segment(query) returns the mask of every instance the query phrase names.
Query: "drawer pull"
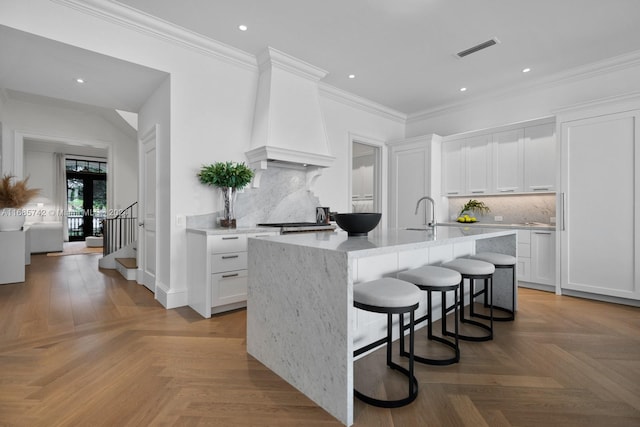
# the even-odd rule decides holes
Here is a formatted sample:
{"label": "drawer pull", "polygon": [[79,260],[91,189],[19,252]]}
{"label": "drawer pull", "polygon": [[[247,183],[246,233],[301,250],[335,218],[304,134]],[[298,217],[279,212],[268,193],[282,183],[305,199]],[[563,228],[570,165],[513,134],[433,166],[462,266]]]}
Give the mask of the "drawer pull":
{"label": "drawer pull", "polygon": [[550,235],[551,233],[550,231],[544,232],[546,231],[534,231],[534,235],[535,234]]}
{"label": "drawer pull", "polygon": [[222,237],[222,240],[235,240],[239,239],[239,236],[235,236],[231,237]]}
{"label": "drawer pull", "polygon": [[225,255],[220,258],[225,259],[230,259],[237,258],[240,256],[238,255]]}
{"label": "drawer pull", "polygon": [[222,278],[227,278],[236,277],[240,274],[236,273],[232,273],[234,274],[230,274],[222,275]]}
{"label": "drawer pull", "polygon": [[484,193],[484,190],[472,190],[471,193],[474,194],[480,194]]}
{"label": "drawer pull", "polygon": [[513,192],[516,190],[514,189],[500,189],[500,192]]}

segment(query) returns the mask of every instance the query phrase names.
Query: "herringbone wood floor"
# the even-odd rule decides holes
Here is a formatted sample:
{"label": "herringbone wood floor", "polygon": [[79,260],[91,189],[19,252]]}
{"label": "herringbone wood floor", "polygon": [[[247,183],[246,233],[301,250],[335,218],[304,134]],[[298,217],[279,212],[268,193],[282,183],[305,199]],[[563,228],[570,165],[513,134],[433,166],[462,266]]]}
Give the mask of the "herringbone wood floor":
{"label": "herringbone wood floor", "polygon": [[[157,425],[212,426],[336,426],[340,423],[245,353],[245,312],[241,310],[204,320],[188,308],[164,310],[144,287],[124,280],[117,272],[97,269],[98,255],[75,255],[60,257],[33,256],[25,284],[0,285],[0,425],[21,426],[134,426]],[[417,365],[420,393],[417,401],[407,407],[389,410],[370,407],[355,400],[355,426],[640,426],[640,309],[521,289],[520,308],[515,322],[496,324],[496,339],[488,343],[462,343],[462,363],[446,367]],[[380,351],[357,363],[356,373],[359,386],[385,372]],[[397,382],[388,380],[387,387],[392,390]]]}

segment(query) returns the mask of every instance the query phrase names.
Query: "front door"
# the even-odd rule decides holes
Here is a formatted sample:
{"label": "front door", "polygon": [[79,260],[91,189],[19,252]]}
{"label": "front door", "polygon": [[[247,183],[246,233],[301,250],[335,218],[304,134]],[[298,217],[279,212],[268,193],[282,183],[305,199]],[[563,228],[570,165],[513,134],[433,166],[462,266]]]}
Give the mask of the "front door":
{"label": "front door", "polygon": [[105,217],[106,209],[107,180],[106,171],[106,162],[70,158],[66,160],[68,229],[70,241],[83,241],[87,236],[102,235],[102,221]]}

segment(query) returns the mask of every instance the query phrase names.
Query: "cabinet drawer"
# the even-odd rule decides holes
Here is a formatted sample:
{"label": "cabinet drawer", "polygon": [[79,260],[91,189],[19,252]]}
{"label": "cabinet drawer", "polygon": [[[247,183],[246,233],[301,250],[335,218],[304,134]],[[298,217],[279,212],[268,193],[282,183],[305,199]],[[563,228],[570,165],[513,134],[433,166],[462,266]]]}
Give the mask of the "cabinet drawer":
{"label": "cabinet drawer", "polygon": [[211,254],[211,273],[217,273],[247,269],[247,251],[241,252],[219,253]]}
{"label": "cabinet drawer", "polygon": [[247,270],[239,270],[222,273],[212,274],[212,299],[211,303],[213,308],[214,307],[239,302],[246,301],[247,297]]}
{"label": "cabinet drawer", "polygon": [[239,252],[247,250],[247,238],[245,234],[231,234],[227,235],[222,235],[208,236],[212,244],[211,249],[211,253],[216,253]]}

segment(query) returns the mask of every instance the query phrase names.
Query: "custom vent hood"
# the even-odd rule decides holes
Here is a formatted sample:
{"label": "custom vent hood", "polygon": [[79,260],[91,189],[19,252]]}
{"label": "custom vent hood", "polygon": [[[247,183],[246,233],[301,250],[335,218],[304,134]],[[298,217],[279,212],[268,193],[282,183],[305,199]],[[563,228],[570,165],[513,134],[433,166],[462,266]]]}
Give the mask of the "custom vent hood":
{"label": "custom vent hood", "polygon": [[325,71],[270,47],[258,56],[259,77],[250,150],[245,153],[250,165],[256,172],[253,182],[254,187],[258,187],[261,173],[270,166],[289,167],[305,169],[313,178],[308,177],[308,182],[320,174],[320,169],[330,166],[336,158],[329,154],[329,146],[323,117],[320,105],[318,81],[326,75]]}

